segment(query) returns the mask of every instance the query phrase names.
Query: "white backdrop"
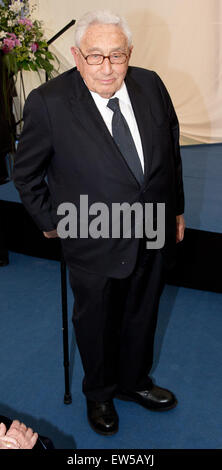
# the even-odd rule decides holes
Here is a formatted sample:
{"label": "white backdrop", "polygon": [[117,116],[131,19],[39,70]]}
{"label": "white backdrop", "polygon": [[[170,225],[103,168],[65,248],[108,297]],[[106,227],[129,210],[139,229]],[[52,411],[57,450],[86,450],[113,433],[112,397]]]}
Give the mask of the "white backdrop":
{"label": "white backdrop", "polygon": [[[29,2],[37,5],[35,16],[44,21],[46,39],[50,38],[70,21],[78,18],[87,11],[97,8],[108,8],[125,16],[132,30],[134,47],[131,64],[155,70],[161,77],[165,83],[171,95],[180,122],[181,132],[181,144],[210,143],[222,142],[222,0],[114,0],[110,1],[98,0],[85,0],[78,2],[71,0],[33,0]],[[61,63],[59,72],[63,72],[74,65],[70,49],[73,44],[74,26],[51,46],[51,50],[56,53]],[[39,84],[37,73],[27,72],[25,76],[26,93]]]}

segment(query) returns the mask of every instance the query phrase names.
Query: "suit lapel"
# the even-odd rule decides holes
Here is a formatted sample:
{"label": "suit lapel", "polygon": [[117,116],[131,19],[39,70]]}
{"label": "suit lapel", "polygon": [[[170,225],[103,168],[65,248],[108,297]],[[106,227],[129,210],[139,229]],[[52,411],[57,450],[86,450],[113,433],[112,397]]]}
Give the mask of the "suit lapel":
{"label": "suit lapel", "polygon": [[80,121],[83,127],[87,129],[87,131],[91,136],[94,140],[98,141],[101,147],[101,139],[104,146],[104,137],[108,142],[110,146],[113,140],[101,115],[89,91],[81,77],[79,72],[74,83],[74,90],[71,90],[70,98],[70,102],[72,110],[73,115]]}
{"label": "suit lapel", "polygon": [[145,96],[141,88],[138,83],[134,81],[130,74],[130,66],[125,80],[127,88],[133,109],[137,123],[141,139],[144,157],[144,185],[146,185],[149,177],[152,159],[152,131],[151,114],[149,105],[148,100],[145,100]]}

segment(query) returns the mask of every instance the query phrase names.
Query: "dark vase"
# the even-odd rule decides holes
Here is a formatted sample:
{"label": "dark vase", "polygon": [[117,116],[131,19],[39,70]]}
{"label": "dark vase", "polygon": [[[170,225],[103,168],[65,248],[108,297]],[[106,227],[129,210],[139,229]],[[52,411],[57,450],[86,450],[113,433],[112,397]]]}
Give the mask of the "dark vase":
{"label": "dark vase", "polygon": [[4,66],[3,59],[3,54],[0,50],[0,184],[4,184],[10,180],[10,174],[7,163],[9,153],[13,154],[15,150],[15,143],[16,129],[15,120],[13,112],[13,96],[16,96],[16,93],[14,84],[13,77],[9,77],[7,71]]}

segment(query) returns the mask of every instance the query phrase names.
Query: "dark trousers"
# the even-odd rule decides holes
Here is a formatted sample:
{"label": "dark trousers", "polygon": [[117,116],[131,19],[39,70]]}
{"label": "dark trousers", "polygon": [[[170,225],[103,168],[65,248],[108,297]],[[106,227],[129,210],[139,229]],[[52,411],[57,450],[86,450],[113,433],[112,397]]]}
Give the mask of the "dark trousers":
{"label": "dark trousers", "polygon": [[136,265],[134,271],[129,277],[122,279],[115,279],[87,272],[78,268],[69,267],[70,281],[74,296],[73,324],[85,374],[83,381],[83,393],[91,400],[106,400],[112,398],[117,388],[121,388],[125,390],[143,390],[150,386],[152,380],[148,377],[153,361],[153,348],[159,301],[164,284],[163,261],[161,252],[157,250],[150,251],[145,248],[145,244],[142,239]]}

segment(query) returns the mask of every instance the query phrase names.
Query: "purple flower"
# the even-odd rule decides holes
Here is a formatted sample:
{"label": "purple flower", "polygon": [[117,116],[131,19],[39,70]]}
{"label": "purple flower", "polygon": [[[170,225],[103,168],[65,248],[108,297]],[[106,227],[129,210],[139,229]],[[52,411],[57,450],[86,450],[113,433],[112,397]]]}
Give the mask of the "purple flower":
{"label": "purple flower", "polygon": [[34,42],[36,43],[32,43],[31,45],[31,49],[34,54],[38,49],[39,47],[38,43]]}

